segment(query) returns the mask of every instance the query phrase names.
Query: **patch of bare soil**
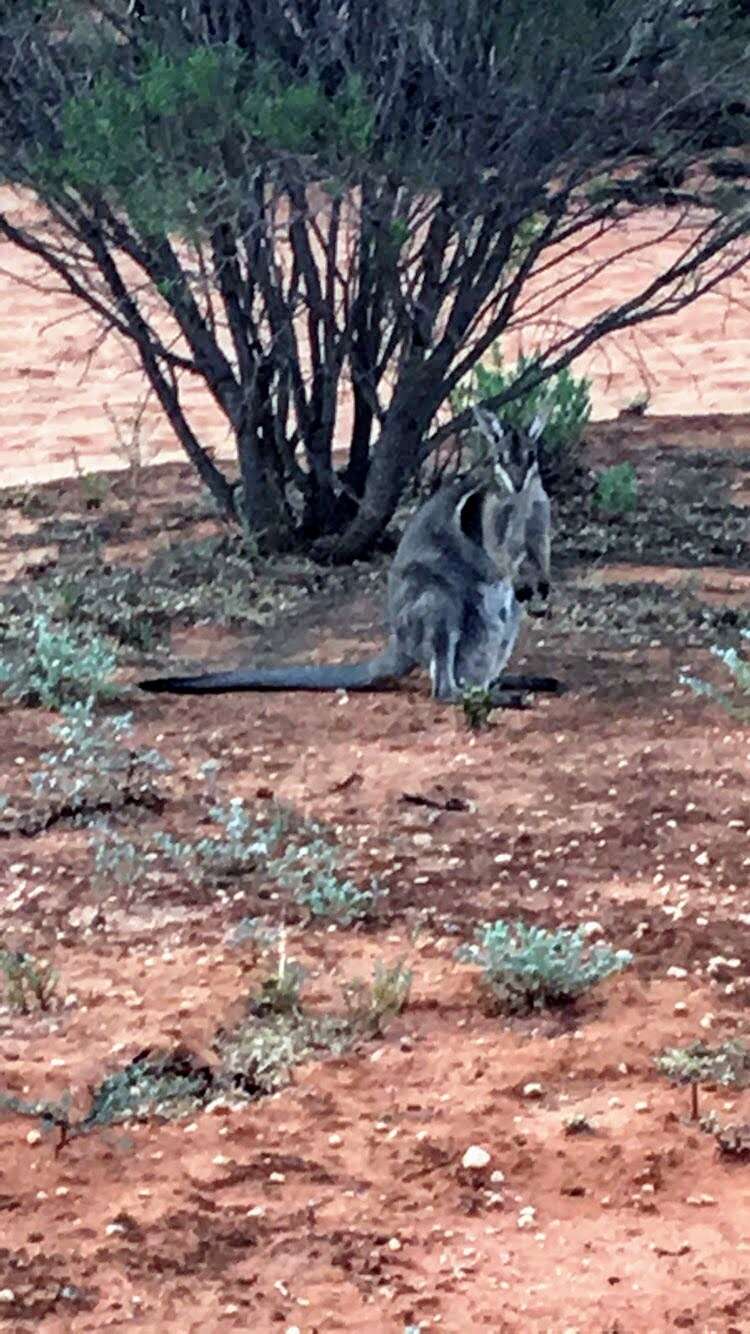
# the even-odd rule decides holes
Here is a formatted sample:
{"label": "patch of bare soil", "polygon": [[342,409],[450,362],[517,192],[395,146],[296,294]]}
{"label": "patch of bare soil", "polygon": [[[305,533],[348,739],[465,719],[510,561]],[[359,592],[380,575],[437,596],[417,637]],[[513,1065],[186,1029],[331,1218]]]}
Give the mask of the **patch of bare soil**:
{"label": "patch of bare soil", "polygon": [[[531,627],[515,668],[562,674],[570,693],[496,716],[491,730],[472,736],[457,711],[433,703],[417,677],[388,693],[360,696],[251,695],[201,699],[133,698],[138,738],[172,760],[163,809],[122,811],[120,829],[133,835],[158,826],[181,838],[199,837],[200,764],[219,760],[222,786],[262,811],[281,801],[337,829],[362,881],[374,874],[389,891],[385,915],[373,925],[333,929],[305,923],[274,884],[251,874],[216,892],[175,875],[166,884],[94,882],[86,829],[62,819],[35,836],[0,830],[0,933],[4,947],[53,959],[60,1001],[43,1013],[0,1008],[0,1092],[22,1102],[71,1100],[72,1115],[82,1116],[95,1086],[146,1050],[189,1049],[200,1069],[216,1067],[215,1037],[242,1013],[259,968],[238,927],[250,916],[289,920],[288,951],[308,969],[305,996],[326,1004],[342,979],[371,975],[374,962],[405,959],[414,972],[410,1003],[381,1036],[298,1067],[291,1086],[251,1103],[209,1094],[181,1117],[137,1116],[61,1143],[57,1128],[8,1110],[0,1120],[0,1324],[14,1330],[145,1330],[454,1331],[743,1331],[750,1327],[750,1169],[689,1118],[689,1093],[666,1084],[652,1060],[664,1046],[750,1036],[748,732],[677,684],[680,665],[711,673],[710,643],[736,633],[749,609],[722,582],[747,579],[747,547],[731,485],[749,462],[746,436],[708,471],[694,456],[708,447],[683,423],[682,444],[636,419],[595,444],[609,463],[631,457],[642,481],[640,517],[602,520],[586,495],[561,516],[555,616]],[[334,578],[299,567],[248,566],[200,509],[185,470],[162,468],[135,519],[114,484],[93,506],[77,484],[5,499],[6,641],[29,588],[54,588],[93,590],[83,613],[104,618],[130,663],[164,663],[170,626],[179,660],[358,656],[380,640],[381,565]],[[474,970],[454,957],[477,923],[505,915],[548,926],[587,924],[592,936],[633,951],[634,965],[568,1011],[506,1021],[485,1012]],[[0,708],[1,788],[17,795],[49,746],[50,713]],[[748,1095],[715,1086],[702,1091],[702,1108],[724,1122],[750,1121]],[[134,631],[121,581],[132,568],[153,637]],[[133,557],[153,555],[156,532],[164,549],[147,579]],[[487,1150],[484,1168],[461,1165],[470,1145]],[[654,559],[651,524],[661,514],[662,564]],[[570,1134],[569,1120],[583,1116],[591,1133]],[[198,577],[210,557],[213,584]]]}

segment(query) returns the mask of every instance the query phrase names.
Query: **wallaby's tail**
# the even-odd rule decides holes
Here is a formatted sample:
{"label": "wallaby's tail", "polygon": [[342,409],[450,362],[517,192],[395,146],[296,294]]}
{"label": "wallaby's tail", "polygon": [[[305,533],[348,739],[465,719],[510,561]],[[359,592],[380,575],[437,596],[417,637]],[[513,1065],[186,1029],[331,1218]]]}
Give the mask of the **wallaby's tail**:
{"label": "wallaby's tail", "polygon": [[293,665],[268,668],[242,668],[237,670],[193,676],[157,678],[138,682],[139,687],[145,691],[184,694],[254,691],[303,691],[366,690],[392,679],[405,675],[412,665],[402,657],[394,645],[389,645],[383,653],[364,662],[323,665]]}

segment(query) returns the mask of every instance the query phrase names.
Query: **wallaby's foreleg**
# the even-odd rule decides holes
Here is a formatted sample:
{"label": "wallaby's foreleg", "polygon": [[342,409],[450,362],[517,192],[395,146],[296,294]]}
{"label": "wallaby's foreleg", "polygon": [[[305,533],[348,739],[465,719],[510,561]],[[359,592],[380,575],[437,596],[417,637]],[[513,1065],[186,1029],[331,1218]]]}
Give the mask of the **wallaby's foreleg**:
{"label": "wallaby's foreleg", "polygon": [[433,698],[443,701],[455,699],[460,693],[456,681],[456,658],[459,636],[455,631],[450,631],[443,622],[433,631],[429,669]]}

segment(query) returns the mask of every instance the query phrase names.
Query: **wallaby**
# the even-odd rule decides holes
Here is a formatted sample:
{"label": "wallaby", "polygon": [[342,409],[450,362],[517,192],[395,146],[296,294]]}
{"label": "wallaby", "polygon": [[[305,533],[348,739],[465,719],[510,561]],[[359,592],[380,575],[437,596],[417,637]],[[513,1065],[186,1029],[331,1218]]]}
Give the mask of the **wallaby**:
{"label": "wallaby", "polygon": [[505,425],[494,415],[477,409],[474,416],[490,448],[487,465],[437,491],[410,520],[397,549],[388,579],[387,609],[390,637],[381,654],[361,663],[244,668],[201,675],[158,678],[138,683],[145,691],[183,693],[296,690],[366,690],[403,676],[420,666],[428,671],[435,699],[456,700],[470,687],[558,692],[562,684],[549,677],[500,677],[514,649],[519,632],[523,603],[535,595],[548,599],[550,572],[550,504],[538,471],[537,443],[545,422],[537,416],[527,433]]}

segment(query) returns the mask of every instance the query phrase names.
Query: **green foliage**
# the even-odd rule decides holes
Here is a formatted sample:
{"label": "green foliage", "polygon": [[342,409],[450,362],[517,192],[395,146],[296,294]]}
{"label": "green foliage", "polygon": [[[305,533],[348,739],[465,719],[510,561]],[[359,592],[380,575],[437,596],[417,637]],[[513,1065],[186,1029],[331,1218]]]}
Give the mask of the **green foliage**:
{"label": "green foliage", "polygon": [[678,1084],[691,1084],[714,1083],[722,1085],[744,1087],[750,1084],[750,1050],[744,1042],[733,1038],[713,1047],[699,1040],[683,1047],[667,1048],[655,1058],[656,1067],[671,1081]]}
{"label": "green foliage", "polygon": [[607,977],[629,965],[633,956],[626,950],[616,951],[606,944],[589,945],[582,929],[552,931],[518,922],[497,920],[478,929],[478,943],[462,947],[458,952],[459,959],[482,966],[482,980],[499,1009],[513,1013],[523,1013],[567,1004]]}
{"label": "green foliage", "polygon": [[[192,238],[242,207],[242,193],[233,177],[232,164],[240,150],[245,171],[254,158],[259,166],[269,153],[302,155],[321,154],[330,165],[366,151],[372,139],[374,114],[365,97],[361,76],[351,75],[330,98],[317,80],[296,81],[269,60],[252,65],[234,45],[198,46],[186,53],[170,54],[146,43],[135,79],[127,69],[103,68],[82,92],[66,100],[61,113],[62,146],[58,153],[39,153],[34,167],[38,180],[52,187],[99,192],[115,206],[124,207],[136,228],[147,238],[165,237],[174,230]],[[158,289],[168,302],[179,300],[182,281],[178,278],[161,278]]]}
{"label": "green foliage", "polygon": [[[574,475],[579,465],[583,434],[591,413],[590,382],[584,377],[575,377],[567,368],[527,392],[520,391],[517,397],[510,398],[499,410],[504,421],[517,428],[527,429],[539,414],[547,418],[540,447],[540,460],[545,484],[553,490],[569,481]],[[505,392],[533,370],[534,359],[522,357],[511,369],[504,366],[500,343],[492,348],[486,361],[473,369],[451,397],[452,408],[458,412]]]}
{"label": "green foliage", "polygon": [[233,798],[224,804],[214,803],[207,812],[220,831],[197,840],[179,839],[164,831],[157,831],[141,848],[141,867],[134,846],[119,839],[116,833],[104,829],[95,836],[98,869],[105,873],[111,868],[117,878],[118,867],[131,884],[148,873],[147,861],[165,863],[197,886],[213,886],[257,872],[294,896],[294,900],[314,918],[319,918],[345,926],[374,917],[384,894],[374,881],[370,888],[362,888],[342,872],[342,852],[317,823],[300,821],[292,812],[278,807],[270,821],[264,822],[250,814],[241,798]]}
{"label": "green foliage", "polygon": [[121,1122],[152,1117],[173,1118],[195,1110],[206,1100],[213,1088],[214,1079],[212,1071],[198,1060],[187,1048],[179,1046],[171,1051],[145,1050],[124,1068],[105,1077],[99,1085],[90,1090],[89,1108],[84,1115],[76,1119],[71,1117],[71,1098],[67,1094],[57,1102],[30,1101],[0,1092],[0,1111],[40,1119],[43,1129],[59,1131],[58,1151],[71,1139]]}
{"label": "green foliage", "polygon": [[267,829],[257,825],[252,819],[241,798],[232,798],[226,806],[216,805],[210,809],[210,818],[223,829],[221,834],[206,836],[196,841],[177,840],[171,834],[159,831],[153,835],[153,847],[160,852],[195,885],[214,884],[253,872],[269,845],[279,836],[283,825],[283,816]]}
{"label": "green foliage", "polygon": [[223,198],[227,176],[219,148],[228,136],[241,134],[243,101],[239,93],[240,53],[231,47],[198,47],[184,55],[172,57],[151,46],[145,48],[137,80],[115,68],[102,69],[83,92],[68,99],[61,110],[61,151],[39,154],[35,170],[41,182],[86,193],[94,190],[126,210],[135,226],[146,236],[164,237],[174,228],[192,236],[198,217],[203,224],[211,213],[212,201]]}
{"label": "green foliage", "polygon": [[494,706],[491,691],[484,687],[469,687],[462,693],[461,704],[465,721],[469,731],[478,732],[485,730],[489,725],[489,718]]}
{"label": "green foliage", "polygon": [[30,780],[36,801],[61,812],[80,815],[132,802],[151,805],[158,798],[153,775],[169,771],[171,766],[156,749],[135,747],[126,742],[132,731],[132,713],[103,718],[95,715],[93,699],[62,707],[63,721],[50,727],[51,735],[60,742],[56,749],[42,754],[40,769],[31,775]]}
{"label": "green foliage", "polygon": [[270,858],[266,864],[266,871],[279,885],[292,891],[297,902],[314,918],[321,918],[347,927],[357,921],[373,918],[383,893],[374,881],[370,889],[362,889],[351,880],[339,875],[340,853],[336,846],[323,837],[318,836],[319,826],[311,825],[306,828],[311,836],[308,842],[288,842],[280,856]]}
{"label": "green foliage", "polygon": [[[680,683],[686,685],[697,695],[703,696],[722,705],[727,713],[743,722],[750,722],[750,659],[741,657],[736,649],[712,646],[711,653],[720,660],[733,679],[733,692],[730,694],[711,683],[684,673],[680,675]],[[744,630],[740,634],[750,642],[750,631]]]}
{"label": "green foliage", "polygon": [[698,1088],[703,1083],[742,1087],[750,1085],[750,1050],[741,1040],[729,1040],[715,1047],[698,1040],[684,1047],[667,1048],[655,1058],[655,1065],[672,1083],[691,1086],[691,1116],[693,1120],[699,1120]]}
{"label": "green foliage", "polygon": [[595,493],[595,503],[602,512],[609,515],[621,515],[633,512],[637,508],[638,496],[638,482],[636,472],[631,462],[625,462],[609,467],[598,475]]}
{"label": "green foliage", "polygon": [[16,661],[0,660],[0,687],[11,701],[27,705],[39,705],[51,709],[59,709],[70,701],[112,699],[122,692],[110,679],[117,666],[116,656],[104,639],[97,635],[74,630],[66,626],[55,626],[44,611],[33,616],[29,642],[23,645]]}
{"label": "green foliage", "polygon": [[368,984],[361,979],[355,979],[344,986],[343,993],[347,1011],[348,1022],[352,1030],[372,1037],[381,1036],[387,1026],[405,1007],[408,1002],[414,973],[408,968],[402,959],[389,967],[380,961],[375,962],[372,982]]}
{"label": "green foliage", "polygon": [[342,990],[344,1014],[312,1012],[305,1008],[300,995],[304,972],[296,962],[287,958],[282,935],[276,968],[249,998],[248,1015],[232,1031],[219,1034],[214,1047],[220,1057],[222,1076],[246,1096],[256,1098],[284,1087],[290,1080],[295,1066],[326,1054],[341,1055],[358,1041],[380,1036],[408,1002],[412,976],[401,960],[390,968],[381,962],[376,962],[371,983],[356,979],[345,984]]}
{"label": "green foliage", "polygon": [[30,954],[0,946],[0,972],[4,981],[3,1001],[11,1010],[25,1015],[37,1010],[45,1012],[52,1008],[57,995],[58,974],[49,960],[41,960]]}
{"label": "green foliage", "polygon": [[318,81],[295,82],[283,77],[279,69],[263,63],[255,71],[243,103],[244,121],[248,132],[267,148],[297,154],[321,153],[326,158],[333,148],[335,154],[360,154],[366,151],[372,139],[374,118],[363,92],[361,76],[348,77],[334,96],[328,97]]}

